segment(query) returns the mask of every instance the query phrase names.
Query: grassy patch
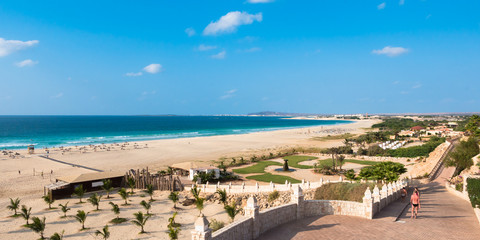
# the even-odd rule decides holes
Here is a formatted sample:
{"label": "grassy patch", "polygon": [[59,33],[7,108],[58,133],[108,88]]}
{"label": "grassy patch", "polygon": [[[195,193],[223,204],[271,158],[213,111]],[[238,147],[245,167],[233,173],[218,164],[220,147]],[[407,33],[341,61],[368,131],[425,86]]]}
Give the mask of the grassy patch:
{"label": "grassy patch", "polygon": [[301,181],[297,179],[292,178],[287,176],[279,175],[274,175],[269,173],[265,173],[265,174],[250,176],[246,177],[247,179],[259,181],[264,182],[268,182],[272,181],[274,183],[280,184],[284,184],[285,182],[285,180],[287,180],[292,183],[301,183]]}
{"label": "grassy patch", "polygon": [[[381,162],[374,161],[362,160],[349,159],[345,159],[345,163],[347,162],[352,163],[364,165],[372,166],[377,164]],[[318,163],[320,165],[324,165],[332,167],[332,159],[326,159],[324,160],[319,160]]]}
{"label": "grassy patch", "polygon": [[322,186],[316,189],[314,197],[315,200],[339,200],[350,201],[363,202],[364,193],[367,188],[373,189],[375,185],[374,183],[329,183]]}
{"label": "grassy patch", "polygon": [[317,159],[317,157],[309,156],[291,155],[293,156],[287,156],[283,158],[288,160],[288,164],[289,166],[301,169],[308,169],[313,168],[313,166],[301,165],[299,164],[300,162],[312,160]]}
{"label": "grassy patch", "polygon": [[344,133],[346,134],[336,135],[331,136],[331,135],[320,137],[315,137],[311,138],[311,140],[320,141],[336,140],[341,139],[345,139],[353,137],[354,135],[350,133]]}
{"label": "grassy patch", "polygon": [[265,173],[264,169],[269,166],[274,165],[282,166],[282,164],[277,162],[269,161],[261,161],[263,162],[259,162],[254,165],[248,167],[236,169],[233,169],[233,172],[240,174],[261,173]]}

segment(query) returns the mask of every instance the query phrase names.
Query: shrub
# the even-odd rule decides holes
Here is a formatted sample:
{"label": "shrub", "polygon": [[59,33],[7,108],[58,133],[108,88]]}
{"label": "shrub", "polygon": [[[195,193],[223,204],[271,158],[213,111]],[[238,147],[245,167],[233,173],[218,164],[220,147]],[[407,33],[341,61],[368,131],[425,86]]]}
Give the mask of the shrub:
{"label": "shrub", "polygon": [[475,207],[480,208],[480,179],[468,178],[467,181],[467,190],[470,201],[472,205],[472,207]]}
{"label": "shrub", "polygon": [[413,157],[428,156],[430,152],[432,152],[437,147],[444,142],[445,142],[445,138],[440,138],[435,136],[430,138],[430,140],[422,145],[418,146],[414,146],[405,148],[400,148],[393,150],[391,149],[387,151],[387,155],[391,156],[392,157]]}
{"label": "shrub", "polygon": [[399,176],[407,171],[403,164],[399,163],[391,162],[382,162],[380,163],[375,165],[362,168],[358,176],[362,178],[362,179],[379,180],[384,180],[389,182],[398,180]]}
{"label": "shrub", "polygon": [[362,202],[366,188],[374,189],[375,183],[328,183],[330,184],[325,184],[315,190],[314,200],[338,200],[351,201]]}
{"label": "shrub", "polygon": [[268,201],[271,202],[275,201],[280,196],[278,191],[276,190],[272,191],[274,192],[269,193],[268,197]]}
{"label": "shrub", "polygon": [[355,171],[352,169],[350,169],[346,171],[344,175],[345,175],[345,177],[349,180],[356,180],[356,178]]}
{"label": "shrub", "polygon": [[225,225],[226,224],[222,221],[218,221],[215,219],[211,219],[211,222],[210,220],[209,226],[212,230],[214,232],[224,227]]}

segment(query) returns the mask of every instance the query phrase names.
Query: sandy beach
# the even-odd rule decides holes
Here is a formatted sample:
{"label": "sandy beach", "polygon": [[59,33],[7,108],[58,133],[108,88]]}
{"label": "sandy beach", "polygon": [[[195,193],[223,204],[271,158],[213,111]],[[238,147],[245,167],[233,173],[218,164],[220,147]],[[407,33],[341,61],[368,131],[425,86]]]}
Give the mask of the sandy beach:
{"label": "sandy beach", "polygon": [[[378,120],[362,120],[347,124],[282,130],[244,134],[148,141],[118,145],[110,145],[110,151],[100,148],[95,149],[89,146],[79,147],[72,147],[70,151],[63,152],[59,149],[49,149],[49,157],[72,164],[85,166],[106,171],[125,171],[132,169],[148,167],[153,171],[164,169],[170,164],[188,161],[195,161],[210,162],[221,158],[242,157],[248,157],[257,154],[266,154],[294,147],[310,147],[325,148],[342,144],[343,139],[324,141],[312,140],[312,138],[346,133],[361,134]],[[59,214],[59,210],[46,214],[45,209],[45,203],[40,198],[43,194],[43,186],[55,181],[58,176],[74,175],[92,171],[38,157],[39,154],[45,155],[45,151],[41,149],[36,149],[36,153],[32,155],[27,154],[26,150],[17,151],[22,157],[12,158],[2,155],[0,159],[2,166],[0,170],[0,214],[2,223],[0,227],[0,239],[5,239],[8,233],[8,239],[32,238],[36,236],[30,230],[19,228],[23,221],[20,217],[16,219],[6,217],[11,214],[6,208],[9,202],[9,197],[22,199],[21,204],[25,204],[33,208],[33,216],[47,215],[47,235],[57,231],[61,231],[60,227],[52,229],[52,221],[58,221],[58,216],[49,218],[49,214]],[[178,215],[185,223],[182,227],[182,238],[189,237],[197,211],[193,208]],[[164,218],[156,224],[166,225],[171,206],[164,193],[158,192],[157,195],[162,199],[155,208],[168,210],[159,210]],[[206,207],[205,215],[209,217],[216,216],[227,221],[222,206]],[[126,237],[113,239],[130,239],[134,238],[147,239],[153,236],[157,239],[167,239],[167,235],[161,231],[157,234],[141,236],[120,234],[115,236],[124,236]],[[70,219],[68,224],[56,224],[69,233],[78,232],[78,223]],[[112,218],[110,211],[107,216],[96,216],[103,219],[94,222],[92,217],[91,227],[97,229],[101,227],[107,222],[104,218]],[[127,232],[138,231],[131,223],[127,227],[118,228],[114,230]],[[85,234],[70,235],[74,239],[81,239]],[[89,204],[85,204],[85,208],[92,208]],[[192,215],[191,220],[185,215]],[[69,199],[73,203],[77,199]],[[131,216],[134,211],[127,213]],[[139,202],[140,198],[133,201]],[[117,202],[120,197],[116,196]],[[154,225],[152,220],[150,224]]]}

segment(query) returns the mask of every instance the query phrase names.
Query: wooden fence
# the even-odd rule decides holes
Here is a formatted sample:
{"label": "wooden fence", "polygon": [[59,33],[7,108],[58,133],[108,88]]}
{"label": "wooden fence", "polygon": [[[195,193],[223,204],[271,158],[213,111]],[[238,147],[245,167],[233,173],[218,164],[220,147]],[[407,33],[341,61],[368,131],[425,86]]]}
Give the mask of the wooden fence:
{"label": "wooden fence", "polygon": [[132,178],[135,180],[135,188],[140,189],[146,189],[146,186],[150,184],[153,186],[154,190],[167,191],[183,191],[184,187],[179,177],[175,175],[166,175],[164,176],[156,174],[151,174],[148,170],[148,168],[140,170],[139,169],[135,170],[132,170],[126,173],[124,178],[125,184],[130,176]]}

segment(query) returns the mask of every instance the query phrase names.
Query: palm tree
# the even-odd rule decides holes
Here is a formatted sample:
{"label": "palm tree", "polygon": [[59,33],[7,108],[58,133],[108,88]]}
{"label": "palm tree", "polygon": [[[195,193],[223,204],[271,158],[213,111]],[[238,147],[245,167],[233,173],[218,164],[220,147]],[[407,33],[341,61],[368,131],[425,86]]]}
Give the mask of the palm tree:
{"label": "palm tree", "polygon": [[141,232],[139,233],[145,233],[144,229],[144,225],[145,225],[150,216],[146,215],[139,211],[138,213],[134,213],[135,219],[136,220],[132,220],[132,224],[133,223],[138,226],[141,227]]}
{"label": "palm tree", "polygon": [[64,231],[65,232],[63,229],[62,234],[61,232],[60,234],[56,232],[48,239],[53,240],[62,240],[64,235]]}
{"label": "palm tree", "polygon": [[230,204],[232,205],[225,205],[224,208],[226,211],[228,215],[231,219],[231,222],[233,222],[235,217],[241,210],[240,208],[238,209],[235,201],[234,201]]}
{"label": "palm tree", "polygon": [[32,209],[31,207],[27,209],[28,208],[24,205],[22,205],[21,211],[20,215],[26,220],[26,225],[30,224],[29,223],[29,219],[31,214],[31,209]]}
{"label": "palm tree", "polygon": [[146,192],[150,197],[150,201],[154,201],[153,196],[154,190],[153,185],[149,184],[146,187],[145,193]]}
{"label": "palm tree", "polygon": [[171,192],[169,196],[168,197],[174,204],[174,209],[176,209],[176,203],[179,199],[179,196],[177,192]]}
{"label": "palm tree", "polygon": [[342,167],[345,161],[345,156],[341,155],[339,155],[337,161],[338,165],[340,169],[341,172],[342,168]]}
{"label": "palm tree", "polygon": [[59,204],[59,207],[61,207],[61,210],[64,214],[63,218],[64,217],[66,217],[66,213],[70,210],[72,209],[68,207],[68,203],[69,203],[68,201],[65,205]]}
{"label": "palm tree", "polygon": [[17,213],[17,209],[19,209],[20,199],[18,198],[14,199],[10,198],[10,205],[7,206],[7,210],[8,209],[12,211],[14,211],[14,215],[12,216],[18,216]]}
{"label": "palm tree", "polygon": [[42,221],[39,217],[33,217],[32,219],[33,223],[31,224],[26,225],[26,227],[30,229],[39,234],[40,234],[40,239],[45,239],[45,237],[43,236],[46,224],[45,223],[46,218],[44,216]]}
{"label": "palm tree", "polygon": [[168,220],[169,224],[168,223],[167,227],[177,227],[181,225],[175,222],[175,217],[177,216],[178,212],[174,212],[172,218],[171,216]]}
{"label": "palm tree", "polygon": [[144,200],[143,199],[140,203],[140,205],[141,205],[145,208],[146,212],[147,210],[146,215],[150,215],[149,212],[149,211],[151,207],[151,203],[147,202]]}
{"label": "palm tree", "polygon": [[79,197],[79,203],[83,203],[82,201],[82,197],[83,197],[86,191],[85,189],[84,191],[83,185],[78,185],[80,186],[75,187],[74,191],[74,195]]}
{"label": "palm tree", "polygon": [[218,189],[216,193],[218,193],[219,194],[220,202],[222,202],[224,206],[226,205],[227,201],[227,193],[226,189],[220,190],[222,189]]}
{"label": "palm tree", "polygon": [[82,226],[81,230],[84,230],[85,228],[85,226],[84,226],[88,213],[89,212],[85,213],[83,210],[78,210],[76,215],[74,216],[77,221],[82,224]]}
{"label": "palm tree", "polygon": [[121,188],[118,193],[122,198],[123,199],[125,200],[125,205],[128,205],[127,199],[128,201],[129,194],[125,188]]}
{"label": "palm tree", "polygon": [[103,188],[107,193],[107,199],[109,199],[110,198],[109,193],[113,190],[112,181],[109,179],[104,179],[103,182],[102,190]]}
{"label": "palm tree", "polygon": [[191,187],[191,192],[195,199],[198,199],[199,197],[199,195],[201,191],[202,190],[198,189],[199,188],[195,185],[192,189]]}
{"label": "palm tree", "polygon": [[131,192],[129,193],[134,194],[134,190],[133,190],[135,187],[135,179],[132,177],[128,177],[127,180],[127,185],[130,187],[131,191]]}
{"label": "palm tree", "polygon": [[102,196],[100,196],[96,193],[94,193],[94,194],[90,196],[87,200],[89,202],[95,207],[96,207],[96,211],[100,210],[99,209],[99,204]]}
{"label": "palm tree", "polygon": [[108,225],[105,225],[102,230],[103,231],[97,230],[96,230],[95,234],[96,236],[100,235],[104,240],[107,240],[110,236],[109,228]]}
{"label": "palm tree", "polygon": [[204,203],[203,205],[205,199],[203,198],[197,198],[195,202],[196,206],[196,208],[200,211],[200,215],[204,207]]}
{"label": "palm tree", "polygon": [[49,209],[52,209],[51,204],[54,203],[55,199],[54,201],[53,197],[50,196],[52,195],[46,195],[42,197],[44,198],[43,199],[45,202],[46,203],[49,205]]}
{"label": "palm tree", "polygon": [[118,205],[113,203],[114,202],[109,202],[109,203],[112,207],[112,211],[117,215],[117,219],[119,218],[120,210],[119,206]]}
{"label": "palm tree", "polygon": [[169,226],[168,230],[168,234],[171,240],[175,240],[178,239],[178,234],[180,230],[181,229],[177,227],[175,228],[171,226]]}

